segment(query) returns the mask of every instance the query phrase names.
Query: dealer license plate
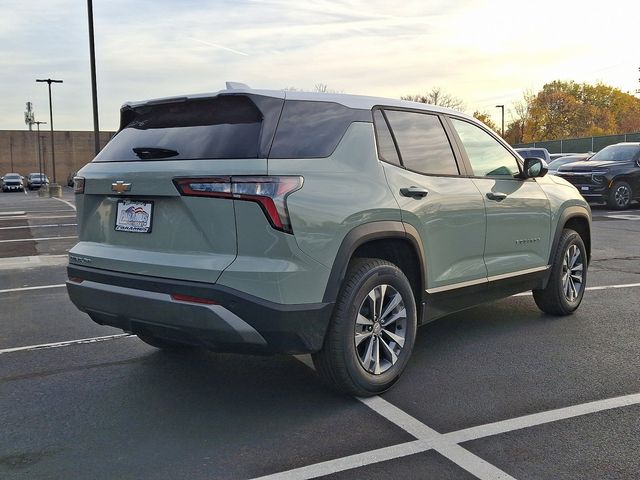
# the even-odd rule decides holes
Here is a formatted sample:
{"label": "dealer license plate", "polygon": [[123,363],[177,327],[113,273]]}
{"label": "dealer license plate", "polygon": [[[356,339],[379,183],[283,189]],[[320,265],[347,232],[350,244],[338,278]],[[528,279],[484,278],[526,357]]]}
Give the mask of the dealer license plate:
{"label": "dealer license plate", "polygon": [[126,200],[119,200],[117,206],[115,230],[117,231],[139,233],[151,233],[152,221],[153,202],[145,202]]}

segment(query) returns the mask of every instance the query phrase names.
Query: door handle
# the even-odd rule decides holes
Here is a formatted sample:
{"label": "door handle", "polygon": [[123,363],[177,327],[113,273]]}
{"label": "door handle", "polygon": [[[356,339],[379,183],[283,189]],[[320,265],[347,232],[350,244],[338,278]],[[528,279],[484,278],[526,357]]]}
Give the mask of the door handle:
{"label": "door handle", "polygon": [[507,198],[507,194],[500,192],[488,192],[486,195],[487,199],[494,200],[499,202]]}
{"label": "door handle", "polygon": [[402,196],[416,198],[422,198],[428,195],[429,191],[425,188],[413,186],[399,189]]}

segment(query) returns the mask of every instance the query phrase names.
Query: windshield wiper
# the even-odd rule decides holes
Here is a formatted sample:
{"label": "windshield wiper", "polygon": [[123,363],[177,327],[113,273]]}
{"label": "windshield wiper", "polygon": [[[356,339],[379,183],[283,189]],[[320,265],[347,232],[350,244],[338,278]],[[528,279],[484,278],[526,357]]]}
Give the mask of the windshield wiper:
{"label": "windshield wiper", "polygon": [[179,155],[179,152],[171,149],[152,147],[137,147],[132,149],[135,154],[141,159],[144,160],[150,159],[169,158],[174,157]]}

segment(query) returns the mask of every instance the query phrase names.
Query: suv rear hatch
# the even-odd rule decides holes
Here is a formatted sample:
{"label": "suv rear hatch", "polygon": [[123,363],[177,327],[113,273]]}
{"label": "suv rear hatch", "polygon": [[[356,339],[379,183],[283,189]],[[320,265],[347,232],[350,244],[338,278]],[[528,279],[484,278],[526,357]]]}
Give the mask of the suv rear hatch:
{"label": "suv rear hatch", "polygon": [[136,104],[127,104],[122,108],[120,130],[91,163],[77,173],[85,182],[76,182],[76,189],[84,189],[83,194],[77,195],[79,242],[70,252],[70,263],[127,273],[215,283],[223,270],[233,262],[237,253],[234,202],[228,198],[213,198],[209,196],[188,196],[180,186],[181,179],[202,180],[205,189],[228,184],[232,176],[263,176],[267,174],[267,158],[285,97],[226,92],[216,96],[175,98]]}

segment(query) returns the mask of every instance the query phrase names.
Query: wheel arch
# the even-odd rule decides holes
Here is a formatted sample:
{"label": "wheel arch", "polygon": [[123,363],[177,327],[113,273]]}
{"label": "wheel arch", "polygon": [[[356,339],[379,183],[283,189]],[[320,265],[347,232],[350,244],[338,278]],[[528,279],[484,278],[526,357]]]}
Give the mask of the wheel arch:
{"label": "wheel arch", "polygon": [[564,228],[569,228],[577,232],[583,240],[587,254],[588,261],[590,264],[591,256],[591,216],[586,208],[577,206],[572,206],[566,208],[562,213],[559,218],[553,241],[553,245],[549,257],[549,263],[551,263],[557,249],[560,237]]}
{"label": "wheel arch", "polygon": [[345,278],[350,261],[355,258],[378,258],[389,261],[395,264],[404,272],[412,286],[417,305],[418,323],[422,320],[422,305],[424,301],[425,279],[425,264],[424,250],[417,230],[412,226],[399,221],[381,221],[362,224],[348,232],[341,244],[333,264],[322,302],[334,302]]}

